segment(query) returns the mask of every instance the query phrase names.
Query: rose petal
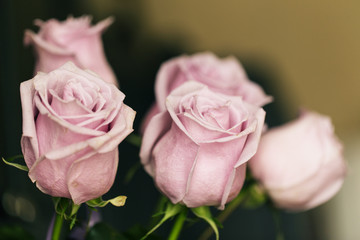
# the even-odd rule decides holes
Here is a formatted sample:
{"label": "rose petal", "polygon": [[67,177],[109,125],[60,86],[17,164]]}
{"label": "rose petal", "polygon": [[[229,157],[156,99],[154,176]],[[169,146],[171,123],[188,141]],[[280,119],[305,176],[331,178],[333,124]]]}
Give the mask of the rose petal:
{"label": "rose petal", "polygon": [[187,185],[190,172],[197,157],[198,149],[198,145],[196,144],[190,139],[179,129],[177,125],[173,124],[168,133],[164,135],[156,145],[152,152],[153,157],[152,160],[155,167],[154,172],[154,177],[158,187],[159,187],[174,204],[182,201],[186,193]]}
{"label": "rose petal", "polygon": [[[117,170],[118,162],[118,149],[116,148],[112,151],[101,154],[98,154],[92,157],[87,158],[86,161],[78,161],[74,162],[68,172],[67,181],[68,188],[71,196],[75,204],[79,204],[86,201],[90,199],[94,199],[106,193],[110,189],[114,182]],[[91,188],[87,187],[91,185]]]}
{"label": "rose petal", "polygon": [[238,139],[236,140],[224,143],[215,143],[201,144],[198,151],[196,163],[191,178],[189,178],[188,189],[183,201],[188,207],[197,207],[205,205],[217,205],[221,202],[224,190],[228,182],[228,179],[232,172],[235,164],[241,153],[244,140],[242,139]]}
{"label": "rose petal", "polygon": [[25,161],[28,167],[30,168],[39,156],[38,143],[37,139],[35,123],[33,119],[37,114],[37,110],[33,106],[33,97],[35,93],[35,90],[31,80],[21,83],[20,87],[20,91],[21,101],[23,108],[22,114],[23,120],[23,132],[21,140],[21,146]]}

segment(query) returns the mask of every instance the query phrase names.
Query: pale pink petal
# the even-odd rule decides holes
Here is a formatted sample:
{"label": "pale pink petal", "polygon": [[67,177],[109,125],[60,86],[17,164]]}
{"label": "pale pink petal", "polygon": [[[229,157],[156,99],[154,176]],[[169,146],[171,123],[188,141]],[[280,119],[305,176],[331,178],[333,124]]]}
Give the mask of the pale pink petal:
{"label": "pale pink petal", "polygon": [[31,167],[39,156],[38,143],[36,132],[36,128],[34,118],[38,114],[37,110],[33,106],[33,98],[35,91],[34,86],[31,80],[21,83],[20,88],[20,93],[22,106],[23,110],[22,112],[23,122],[22,121],[23,127],[23,132],[21,140],[21,146],[25,161],[28,167],[31,168]]}
{"label": "pale pink petal", "polygon": [[173,123],[171,128],[161,139],[156,145],[152,153],[153,157],[153,166],[154,178],[160,190],[166,194],[174,204],[183,200],[187,186],[189,174],[197,157],[197,154],[199,146],[197,145],[190,139]]}
{"label": "pale pink petal", "polygon": [[91,157],[86,159],[86,161],[75,161],[72,165],[68,172],[67,177],[67,183],[70,194],[75,204],[79,204],[89,200],[94,199],[105,194],[110,189],[114,182],[117,170],[118,164],[118,149],[116,148],[112,151],[101,154],[97,154]]}
{"label": "pale pink petal", "polygon": [[222,143],[215,143],[201,144],[198,153],[195,167],[193,171],[191,179],[189,179],[189,187],[183,201],[188,207],[197,207],[205,205],[220,205],[223,196],[224,190],[228,182],[228,179],[232,172],[235,164],[238,158],[233,156],[240,156],[242,149],[237,146],[242,146],[242,140],[238,139],[230,142]]}
{"label": "pale pink petal", "polygon": [[162,137],[165,133],[165,132],[169,130],[171,125],[171,119],[168,113],[167,112],[163,112],[154,116],[150,121],[147,128],[146,128],[142,139],[142,143],[139,155],[142,163],[143,164],[146,171],[152,176],[154,176],[154,172],[150,164],[151,159],[152,151],[155,145],[161,136]]}

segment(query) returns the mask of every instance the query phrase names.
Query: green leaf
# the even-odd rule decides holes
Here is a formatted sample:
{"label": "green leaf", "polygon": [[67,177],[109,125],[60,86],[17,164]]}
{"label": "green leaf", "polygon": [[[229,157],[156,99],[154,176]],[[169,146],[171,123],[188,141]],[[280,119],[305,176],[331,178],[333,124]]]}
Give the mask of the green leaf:
{"label": "green leaf", "polygon": [[144,236],[140,239],[142,240],[146,239],[148,236],[161,226],[164,222],[173,217],[182,211],[185,207],[179,204],[172,204],[169,200],[168,202],[165,209],[163,218]]}
{"label": "green leaf", "polygon": [[23,158],[23,155],[17,155],[13,157],[12,157],[7,160],[6,161],[3,157],[2,159],[5,164],[9,165],[24,171],[29,171],[28,167],[25,165],[20,164],[16,163],[14,163],[15,160]]}
{"label": "green leaf", "polygon": [[87,201],[86,204],[91,207],[104,207],[109,203],[117,207],[124,206],[127,198],[126,196],[118,196],[114,198],[109,200],[103,200],[102,197],[97,198],[92,200]]}
{"label": "green leaf", "polygon": [[203,207],[193,208],[191,209],[194,214],[198,217],[206,221],[211,227],[214,231],[216,236],[216,239],[219,240],[219,234],[216,222],[212,216],[212,215],[208,206],[201,206]]}

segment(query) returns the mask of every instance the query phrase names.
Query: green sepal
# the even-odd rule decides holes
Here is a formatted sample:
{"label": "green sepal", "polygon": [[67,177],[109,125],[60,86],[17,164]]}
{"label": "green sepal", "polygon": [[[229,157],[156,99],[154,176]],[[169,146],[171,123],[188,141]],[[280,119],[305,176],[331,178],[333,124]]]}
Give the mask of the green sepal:
{"label": "green sepal", "polygon": [[94,207],[92,208],[99,207],[104,207],[109,203],[110,203],[115,206],[118,207],[124,206],[127,198],[126,196],[118,196],[114,198],[109,200],[103,200],[102,197],[101,197],[87,201],[86,204],[90,207]]}
{"label": "green sepal", "polygon": [[[157,229],[165,222],[169,219],[175,216],[185,209],[186,208],[182,205],[178,204],[174,204],[169,201],[168,201],[166,205],[166,208],[164,209],[166,210],[159,212],[164,214],[163,218],[148,232],[140,239],[143,240],[147,238],[147,237]],[[159,214],[154,214],[157,215]]]}
{"label": "green sepal", "polygon": [[216,239],[219,240],[219,233],[218,229],[217,222],[212,216],[210,209],[208,206],[200,206],[202,207],[192,208],[191,207],[192,212],[198,217],[206,221],[211,227],[213,229],[216,236]]}
{"label": "green sepal", "polygon": [[62,216],[65,220],[70,221],[70,231],[76,223],[77,217],[76,215],[81,205],[82,204],[78,205],[76,204],[70,199],[59,197],[53,197],[54,204],[56,213]]}
{"label": "green sepal", "polygon": [[79,209],[81,205],[82,204],[78,205],[74,203],[72,205],[71,214],[70,212],[70,217],[71,217],[75,216]]}
{"label": "green sepal", "polygon": [[69,227],[71,231],[72,229],[75,225],[77,219],[75,215],[71,220]]}
{"label": "green sepal", "polygon": [[58,197],[53,197],[53,200],[55,208],[56,213],[60,215],[64,215],[66,210],[68,209],[69,204],[71,200],[66,198]]}
{"label": "green sepal", "polygon": [[21,170],[26,171],[28,172],[29,170],[27,166],[25,165],[20,164],[18,163],[14,163],[14,161],[18,159],[23,158],[23,155],[17,155],[12,157],[7,160],[6,161],[3,157],[2,159],[5,164],[12,166]]}

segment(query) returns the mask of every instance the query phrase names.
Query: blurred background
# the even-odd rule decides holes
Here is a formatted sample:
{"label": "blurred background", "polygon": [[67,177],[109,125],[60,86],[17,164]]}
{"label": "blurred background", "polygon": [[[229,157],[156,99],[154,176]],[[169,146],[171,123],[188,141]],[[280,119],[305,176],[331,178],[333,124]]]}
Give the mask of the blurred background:
{"label": "blurred background", "polygon": [[[346,239],[351,240],[360,239],[359,223],[360,213],[360,184],[360,126],[360,69],[357,65],[360,61],[360,2],[347,0],[341,1],[290,1],[198,0],[147,1],[141,0],[78,0],[49,1],[43,0],[22,1],[18,0],[0,0],[0,156],[7,158],[21,153],[20,145],[21,129],[21,112],[19,86],[21,82],[32,78],[34,66],[33,49],[23,47],[23,34],[25,29],[38,30],[33,24],[35,18],[47,20],[53,17],[64,21],[69,14],[78,17],[85,14],[92,15],[95,23],[109,16],[115,16],[115,23],[103,34],[103,39],[106,55],[118,78],[122,90],[126,95],[126,103],[138,112],[135,124],[136,131],[142,118],[154,99],[153,88],[156,72],[163,61],[175,56],[203,51],[211,51],[222,57],[233,55],[242,63],[251,79],[261,84],[268,94],[274,96],[275,101],[266,107],[268,126],[274,126],[295,118],[300,106],[331,116],[336,132],[345,145],[344,153],[349,164],[349,173],[342,189],[335,198],[322,206],[304,213],[281,213],[286,239],[322,239],[327,240]],[[0,163],[0,225],[19,226],[36,239],[44,239],[53,210],[51,198],[42,194],[31,182],[25,173]],[[130,183],[124,183],[124,176],[128,169],[138,162],[137,154],[138,148],[124,142],[120,147],[119,172],[114,186],[109,193],[109,198],[121,193],[129,197],[125,208],[108,207],[102,210],[103,218],[121,232],[137,223],[146,224],[151,215],[158,196],[151,180],[141,168]],[[275,239],[274,224],[268,209],[262,208],[253,210],[236,210],[225,223],[220,233],[222,239]],[[183,239],[195,239],[194,232],[184,232]],[[198,224],[199,233],[207,226]]]}

